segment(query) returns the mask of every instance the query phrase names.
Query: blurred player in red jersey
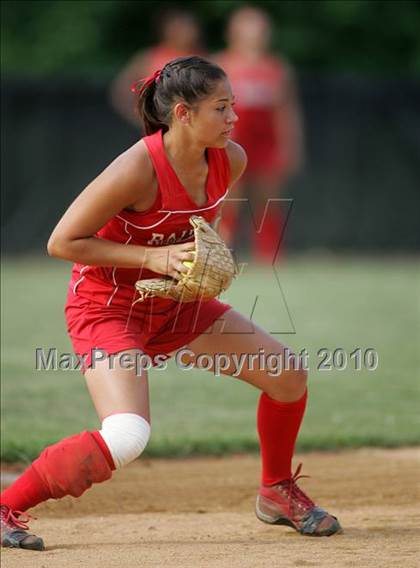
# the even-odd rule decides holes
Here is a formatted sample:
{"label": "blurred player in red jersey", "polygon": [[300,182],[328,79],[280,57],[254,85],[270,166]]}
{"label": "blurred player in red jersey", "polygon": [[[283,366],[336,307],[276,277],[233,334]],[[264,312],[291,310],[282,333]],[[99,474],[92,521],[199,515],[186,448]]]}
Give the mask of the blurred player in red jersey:
{"label": "blurred player in red jersey", "polygon": [[134,107],[132,94],[129,87],[140,77],[147,76],[164,67],[166,63],[178,57],[193,55],[205,55],[201,42],[201,31],[198,21],[192,13],[185,10],[175,9],[165,11],[158,19],[157,27],[160,40],[157,44],[135,54],[114,80],[111,86],[111,98],[114,108],[128,121],[138,128],[139,124],[138,117]]}
{"label": "blurred player in red jersey", "polygon": [[237,119],[231,87],[223,69],[198,56],[175,59],[138,85],[138,108],[147,135],[114,160],[73,202],[52,233],[48,245],[49,255],[74,262],[65,310],[68,330],[75,351],[82,359],[87,386],[101,423],[100,430],[76,434],[47,447],[14,483],[1,494],[0,522],[2,546],[43,550],[42,538],[27,532],[27,510],[46,500],[71,495],[79,498],[92,484],[108,480],[113,472],[141,455],[150,438],[150,416],[147,369],[135,367],[136,356],[148,356],[156,365],[188,345],[187,364],[196,365],[202,353],[215,359],[222,352],[227,358],[224,374],[232,375],[262,390],[257,411],[262,460],[262,481],[257,500],[257,517],[264,522],[291,526],[303,534],[332,535],[341,529],[338,521],[311,501],[296,484],[299,470],[292,476],[291,465],[295,442],[305,410],[307,397],[307,374],[297,357],[276,376],[270,375],[268,362],[258,367],[250,356],[239,371],[232,357],[241,354],[285,355],[287,349],[273,337],[226,304],[216,299],[184,303],[156,297],[137,302],[134,284],[138,279],[167,275],[177,279],[188,270],[184,263],[193,259],[194,242],[189,219],[192,214],[202,215],[209,223],[214,220],[229,188],[238,180],[246,166],[246,152],[229,138]]}
{"label": "blurred player in red jersey", "polygon": [[[240,119],[234,130],[233,138],[244,147],[248,156],[248,167],[240,186],[236,188],[234,197],[247,197],[257,224],[262,221],[261,230],[252,234],[253,257],[258,262],[273,263],[281,234],[286,210],[280,204],[273,202],[265,209],[269,199],[279,197],[281,188],[300,167],[302,158],[302,127],[293,78],[289,65],[283,60],[269,52],[271,28],[268,16],[260,8],[246,7],[234,12],[228,25],[227,39],[228,43],[226,50],[215,55],[214,60],[228,73],[236,99],[236,111]],[[231,242],[238,229],[239,206],[229,203],[224,207],[221,230],[226,239]]]}

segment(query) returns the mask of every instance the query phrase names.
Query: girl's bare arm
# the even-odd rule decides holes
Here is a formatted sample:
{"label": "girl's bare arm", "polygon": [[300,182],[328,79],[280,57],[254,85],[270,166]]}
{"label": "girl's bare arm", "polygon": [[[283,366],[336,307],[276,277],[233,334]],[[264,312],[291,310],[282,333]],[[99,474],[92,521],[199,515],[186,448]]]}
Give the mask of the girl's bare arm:
{"label": "girl's bare arm", "polygon": [[193,242],[165,247],[147,247],[136,245],[125,245],[94,237],[95,233],[124,208],[138,202],[153,189],[153,168],[143,142],[139,142],[117,158],[95,179],[86,187],[70,206],[55,228],[48,242],[48,253],[52,256],[88,265],[134,268],[144,267],[154,271],[176,277],[177,273],[187,270],[181,262],[192,259]]}

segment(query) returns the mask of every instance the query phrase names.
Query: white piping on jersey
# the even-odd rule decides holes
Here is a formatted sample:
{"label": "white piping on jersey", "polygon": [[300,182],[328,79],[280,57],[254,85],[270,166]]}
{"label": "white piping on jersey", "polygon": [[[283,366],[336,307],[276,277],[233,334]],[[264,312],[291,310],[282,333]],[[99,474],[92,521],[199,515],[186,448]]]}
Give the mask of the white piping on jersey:
{"label": "white piping on jersey", "polygon": [[[207,207],[189,210],[177,210],[173,211],[165,210],[159,210],[158,213],[167,213],[162,219],[151,225],[147,226],[139,226],[125,219],[119,215],[115,216],[124,222],[124,230],[129,236],[127,240],[124,244],[127,246],[133,237],[128,230],[128,225],[138,229],[145,230],[153,228],[161,224],[173,214],[182,213],[195,213],[208,210],[218,206],[220,202],[224,200],[229,191],[229,187],[222,196],[212,205]],[[115,275],[117,267],[113,266],[112,277],[115,287],[107,302],[107,306],[110,305],[119,287],[115,279]],[[76,294],[77,286],[86,278],[82,275],[85,270],[89,268],[89,265],[85,265],[80,271],[81,278],[76,282],[73,288],[73,293]]]}
{"label": "white piping on jersey", "polygon": [[[115,287],[108,300],[106,305],[108,306],[111,305],[113,299],[118,290],[119,286],[116,280],[115,276],[117,268],[115,265],[113,268],[112,275],[112,279],[115,286]],[[128,245],[132,238],[132,236],[129,232],[127,227],[128,223],[126,220],[125,224],[124,229],[128,237],[127,241],[123,245]]]}
{"label": "white piping on jersey", "polygon": [[195,209],[187,210],[176,210],[172,211],[168,210],[159,210],[158,213],[167,213],[163,218],[152,225],[146,226],[140,226],[130,222],[125,219],[119,215],[116,215],[117,218],[134,227],[138,229],[145,230],[153,228],[159,225],[165,221],[170,215],[180,213],[191,213],[191,214],[211,209],[219,205],[220,202],[224,200],[224,199],[228,193],[229,189],[227,189],[224,195],[219,198],[213,205],[207,207]]}
{"label": "white piping on jersey", "polygon": [[159,212],[166,212],[171,214],[176,213],[191,213],[203,211],[214,208],[215,207],[225,198],[229,190],[227,189],[224,195],[219,198],[213,205],[206,207],[197,209],[189,210],[178,210],[174,211],[164,210],[159,210]]}
{"label": "white piping on jersey", "polygon": [[83,272],[89,268],[89,265],[86,265],[82,267],[79,273],[79,275],[82,277],[74,284],[73,289],[73,294],[76,295],[76,292],[77,288],[81,282],[85,279],[85,276],[82,276]]}
{"label": "white piping on jersey", "polygon": [[166,214],[162,219],[155,223],[149,226],[139,226],[134,224],[129,221],[128,221],[119,215],[116,215],[117,218],[123,221],[127,224],[136,228],[145,230],[153,228],[158,225],[165,221],[170,215],[171,213]]}
{"label": "white piping on jersey", "polygon": [[117,285],[114,289],[111,295],[108,300],[106,305],[109,306],[110,306],[115,295],[118,290],[119,286]]}

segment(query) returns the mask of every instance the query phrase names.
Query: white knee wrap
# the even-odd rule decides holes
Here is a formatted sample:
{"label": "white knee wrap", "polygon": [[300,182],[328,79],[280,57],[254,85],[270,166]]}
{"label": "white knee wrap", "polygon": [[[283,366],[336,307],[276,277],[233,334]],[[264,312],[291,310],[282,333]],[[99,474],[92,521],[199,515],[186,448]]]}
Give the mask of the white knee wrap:
{"label": "white knee wrap", "polygon": [[111,453],[116,469],[120,468],[134,460],[142,453],[146,446],[150,437],[151,428],[148,422],[140,416],[132,413],[120,413],[106,417],[102,423],[102,428],[99,432],[107,445]]}

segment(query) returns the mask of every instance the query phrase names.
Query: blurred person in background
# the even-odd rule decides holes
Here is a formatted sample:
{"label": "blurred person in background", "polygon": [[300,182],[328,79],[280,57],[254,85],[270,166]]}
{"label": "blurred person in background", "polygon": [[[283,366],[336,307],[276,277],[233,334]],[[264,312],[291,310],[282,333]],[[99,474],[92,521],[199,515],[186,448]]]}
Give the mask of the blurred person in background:
{"label": "blurred person in background", "polygon": [[[299,171],[302,161],[302,125],[292,71],[285,61],[270,52],[271,25],[267,14],[258,7],[245,7],[234,11],[227,26],[227,46],[225,50],[214,55],[214,60],[228,73],[236,100],[235,110],[240,119],[234,129],[233,138],[244,147],[248,155],[248,168],[241,184],[236,186],[233,198],[247,197],[250,201],[251,212],[256,226],[251,237],[252,257],[258,263],[271,264],[275,259],[276,253],[282,234],[286,212],[279,202],[271,202],[267,200],[280,197],[280,192],[292,175]],[[231,243],[240,230],[239,224],[240,206],[235,201],[225,204],[220,230],[226,240]]]}
{"label": "blurred person in background", "polygon": [[201,31],[198,21],[191,12],[177,8],[165,11],[159,18],[157,25],[160,41],[149,48],[136,53],[117,76],[111,86],[111,100],[115,110],[138,129],[138,117],[135,111],[134,98],[130,88],[139,78],[149,76],[158,69],[162,69],[168,62],[176,58],[195,54],[204,55],[204,51],[201,45]]}

